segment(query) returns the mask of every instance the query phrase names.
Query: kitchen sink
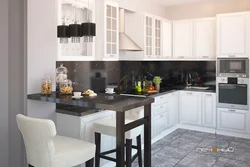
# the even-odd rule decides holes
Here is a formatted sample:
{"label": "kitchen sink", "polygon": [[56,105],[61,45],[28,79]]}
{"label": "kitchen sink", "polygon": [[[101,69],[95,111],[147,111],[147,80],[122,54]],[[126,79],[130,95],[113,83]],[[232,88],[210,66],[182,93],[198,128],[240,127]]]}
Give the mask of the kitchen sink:
{"label": "kitchen sink", "polygon": [[186,87],[186,89],[194,89],[201,90],[205,90],[209,89],[209,87],[205,87],[193,86],[189,86],[191,87]]}

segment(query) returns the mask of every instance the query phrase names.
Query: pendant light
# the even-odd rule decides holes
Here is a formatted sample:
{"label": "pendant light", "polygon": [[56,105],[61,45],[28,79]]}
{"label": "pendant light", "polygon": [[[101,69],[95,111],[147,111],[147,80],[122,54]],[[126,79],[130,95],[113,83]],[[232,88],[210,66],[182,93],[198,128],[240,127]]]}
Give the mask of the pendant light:
{"label": "pendant light", "polygon": [[89,11],[90,9],[89,0],[88,1],[87,17],[87,22],[83,23],[82,24],[82,35],[84,38],[84,42],[93,42],[93,37],[96,36],[96,24],[91,22],[90,23]]}
{"label": "pendant light", "polygon": [[81,29],[81,25],[79,24],[77,24],[76,17],[76,0],[75,0],[75,4],[74,9],[75,20],[74,24],[70,24],[69,27],[69,35],[71,38],[71,42],[74,43],[80,43],[80,37],[82,37]]}
{"label": "pendant light", "polygon": [[69,34],[69,26],[66,26],[65,23],[65,16],[63,19],[63,24],[58,26],[57,27],[57,37],[60,38],[60,43],[68,43],[68,38],[70,37]]}

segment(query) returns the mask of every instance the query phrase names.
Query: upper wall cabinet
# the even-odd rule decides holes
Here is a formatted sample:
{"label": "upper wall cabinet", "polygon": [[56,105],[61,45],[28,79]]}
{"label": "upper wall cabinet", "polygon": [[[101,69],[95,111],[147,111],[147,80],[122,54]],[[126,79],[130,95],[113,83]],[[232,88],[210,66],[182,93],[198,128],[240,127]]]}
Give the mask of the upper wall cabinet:
{"label": "upper wall cabinet", "polygon": [[195,19],[194,22],[194,58],[201,59],[216,59],[216,18],[205,18],[203,19]]}
{"label": "upper wall cabinet", "polygon": [[138,52],[122,52],[120,56],[122,60],[158,60],[170,58],[172,57],[172,21],[159,17],[150,14],[140,13],[135,13],[127,12],[125,19],[125,30],[126,34],[134,40],[143,50]]}
{"label": "upper wall cabinet", "polygon": [[187,59],[193,58],[193,20],[179,20],[173,22],[173,57],[176,59],[182,58]]}
{"label": "upper wall cabinet", "polygon": [[250,34],[250,16],[249,12],[243,12],[239,13],[223,14],[217,15],[217,45],[217,57],[231,57],[229,58],[238,57],[249,57]]}
{"label": "upper wall cabinet", "polygon": [[144,40],[144,59],[162,59],[171,58],[172,56],[172,22],[168,20],[155,16],[146,14],[145,17],[144,27],[145,31]]}
{"label": "upper wall cabinet", "polygon": [[118,60],[119,58],[119,7],[118,3],[112,1],[106,0],[99,0],[97,1],[96,2],[96,20],[97,24],[96,31],[97,29],[96,44],[96,59],[99,60]]}
{"label": "upper wall cabinet", "polygon": [[216,57],[216,50],[215,52],[216,46],[216,27],[215,23],[216,23],[215,18],[205,18],[201,19],[187,20],[182,20],[174,21],[173,24],[173,55],[174,59],[183,59],[190,60],[195,59],[204,60],[215,59]]}
{"label": "upper wall cabinet", "polygon": [[[88,5],[88,2],[84,0],[59,0],[58,3],[58,25],[68,25],[78,23],[76,24],[81,24],[90,20],[91,22],[95,22],[95,5],[93,0],[90,0],[90,5]],[[79,61],[94,60],[95,58],[95,37],[93,42],[84,42],[84,40],[82,36],[79,40],[75,40],[71,38],[68,38],[68,42],[60,41],[60,39],[58,39],[58,61]]]}

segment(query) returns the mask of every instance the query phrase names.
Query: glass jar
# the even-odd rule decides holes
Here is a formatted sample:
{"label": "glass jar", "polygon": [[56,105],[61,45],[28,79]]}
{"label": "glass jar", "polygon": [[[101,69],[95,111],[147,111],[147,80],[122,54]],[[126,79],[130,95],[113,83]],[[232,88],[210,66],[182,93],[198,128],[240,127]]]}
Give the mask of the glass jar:
{"label": "glass jar", "polygon": [[67,80],[67,75],[68,71],[66,67],[63,66],[63,64],[60,64],[60,68],[59,66],[56,70],[56,84],[58,85],[65,80]]}
{"label": "glass jar", "polygon": [[45,73],[45,77],[42,79],[41,90],[41,94],[44,95],[50,95],[52,92],[52,82],[50,77],[46,74]]}
{"label": "glass jar", "polygon": [[63,81],[61,81],[59,86],[60,88],[60,93],[66,95],[71,95],[73,92],[72,81],[67,79]]}

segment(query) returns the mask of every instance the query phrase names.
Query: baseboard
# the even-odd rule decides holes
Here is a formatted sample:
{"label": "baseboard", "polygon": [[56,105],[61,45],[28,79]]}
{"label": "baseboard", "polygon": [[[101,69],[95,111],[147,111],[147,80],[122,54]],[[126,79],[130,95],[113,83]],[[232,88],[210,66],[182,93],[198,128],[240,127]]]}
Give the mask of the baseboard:
{"label": "baseboard", "polygon": [[[215,129],[213,128],[202,127],[198,126],[183,124],[179,124],[178,127],[179,128],[185,129],[198,131],[202,132],[213,133],[213,134],[215,133]],[[216,130],[217,132],[217,134],[229,136],[234,137],[236,137],[250,139],[250,135],[249,134],[245,134],[233,132],[226,131],[220,130]]]}

